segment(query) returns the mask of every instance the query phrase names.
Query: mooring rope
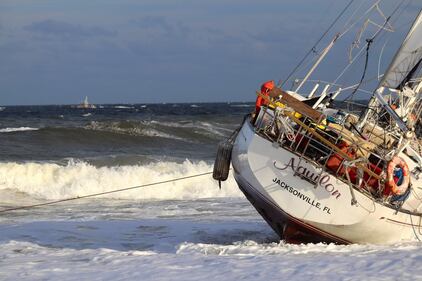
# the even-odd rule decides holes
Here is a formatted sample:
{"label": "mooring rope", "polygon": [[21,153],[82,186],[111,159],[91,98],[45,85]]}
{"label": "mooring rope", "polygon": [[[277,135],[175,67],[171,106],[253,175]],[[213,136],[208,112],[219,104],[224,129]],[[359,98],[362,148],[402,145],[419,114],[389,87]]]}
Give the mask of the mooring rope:
{"label": "mooring rope", "polygon": [[[422,242],[417,233],[415,229],[415,227],[413,223],[412,216],[413,215],[409,214],[412,227],[413,231],[415,236],[419,242]],[[420,231],[420,226],[421,226],[419,221],[419,233]]]}
{"label": "mooring rope", "polygon": [[72,201],[87,198],[99,196],[109,194],[126,191],[146,187],[179,181],[188,179],[208,175],[214,172],[206,172],[202,173],[173,179],[157,182],[151,183],[135,186],[118,189],[102,192],[79,196],[68,198],[41,203],[35,204],[16,207],[0,210],[0,213],[3,213],[18,210],[35,208],[36,207],[51,205],[63,202]]}

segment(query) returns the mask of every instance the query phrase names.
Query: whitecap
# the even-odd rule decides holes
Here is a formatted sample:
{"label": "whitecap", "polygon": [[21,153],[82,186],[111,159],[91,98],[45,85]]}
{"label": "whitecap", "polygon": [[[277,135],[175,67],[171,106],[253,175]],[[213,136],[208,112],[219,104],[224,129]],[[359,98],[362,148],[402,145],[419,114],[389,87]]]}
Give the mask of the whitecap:
{"label": "whitecap", "polygon": [[4,128],[0,129],[0,133],[8,133],[12,132],[27,131],[32,131],[39,130],[39,128],[25,127],[18,127],[16,128]]}
{"label": "whitecap", "polygon": [[129,106],[117,105],[119,106],[114,106],[114,108],[119,109],[133,109],[134,107]]}

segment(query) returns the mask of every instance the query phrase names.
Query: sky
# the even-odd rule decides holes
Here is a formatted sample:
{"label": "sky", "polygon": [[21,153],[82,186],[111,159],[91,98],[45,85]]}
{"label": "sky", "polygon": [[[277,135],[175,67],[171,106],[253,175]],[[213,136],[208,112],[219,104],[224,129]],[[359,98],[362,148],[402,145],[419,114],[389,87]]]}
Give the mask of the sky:
{"label": "sky", "polygon": [[[261,83],[268,80],[283,81],[304,55],[313,45],[350,0],[141,0],[1,0],[0,5],[0,105],[62,104],[78,104],[87,95],[92,103],[134,103],[235,102],[252,101]],[[349,53],[348,49],[363,25],[359,22],[337,44],[312,78],[333,81],[347,63]],[[348,19],[358,19],[366,6],[376,1],[355,0],[340,22],[317,47],[315,51],[320,52],[337,32],[342,32]],[[406,0],[406,8],[397,24],[397,30],[405,30],[416,14],[421,5],[420,0]],[[359,80],[363,66],[363,57],[359,58],[344,82],[353,84]],[[380,3],[381,10],[387,14],[393,10],[398,1],[385,0]],[[379,46],[384,44],[391,48],[384,53],[391,56],[399,40],[380,41]],[[377,23],[383,23],[378,11],[373,9],[367,16]],[[375,29],[371,26],[364,30],[360,47],[365,46],[365,40]],[[371,66],[378,65],[378,57],[371,58]],[[388,60],[383,60],[382,67],[386,67]],[[360,49],[354,49],[353,55]]]}

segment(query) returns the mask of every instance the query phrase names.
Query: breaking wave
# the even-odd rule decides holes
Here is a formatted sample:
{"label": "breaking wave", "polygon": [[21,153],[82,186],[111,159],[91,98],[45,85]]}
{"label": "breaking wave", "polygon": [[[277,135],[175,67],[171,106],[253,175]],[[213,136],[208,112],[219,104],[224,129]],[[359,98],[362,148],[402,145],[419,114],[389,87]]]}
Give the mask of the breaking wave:
{"label": "breaking wave", "polygon": [[[203,161],[195,162],[186,160],[182,163],[168,162],[151,163],[146,165],[103,167],[96,167],[88,163],[71,161],[65,166],[52,163],[0,163],[0,190],[10,189],[15,191],[24,193],[32,197],[43,199],[61,199],[124,188],[174,179],[208,172],[212,171],[212,165],[208,164]],[[210,174],[204,176],[153,186],[111,194],[102,197],[118,199],[146,199],[169,200],[221,197],[238,197],[242,195],[231,177],[224,185],[224,188],[220,190]]]}

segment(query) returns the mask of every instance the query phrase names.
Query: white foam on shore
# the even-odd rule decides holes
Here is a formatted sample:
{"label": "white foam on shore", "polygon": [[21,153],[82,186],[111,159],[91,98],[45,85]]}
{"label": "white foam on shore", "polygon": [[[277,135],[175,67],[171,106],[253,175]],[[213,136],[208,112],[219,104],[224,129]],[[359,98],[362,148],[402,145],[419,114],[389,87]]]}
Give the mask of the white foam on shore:
{"label": "white foam on shore", "polygon": [[19,127],[15,128],[4,128],[0,129],[0,133],[6,133],[22,131],[32,131],[39,130],[39,128],[25,127]]}
{"label": "white foam on shore", "polygon": [[[0,163],[0,189],[10,189],[40,198],[49,199],[61,199],[129,187],[165,181],[212,171],[213,166],[202,161],[194,162],[187,160],[182,163],[168,162],[151,163],[146,165],[103,167],[99,168],[85,162],[76,162],[70,161],[66,166],[50,163]],[[223,189],[219,190],[217,183],[210,174],[204,176],[143,188],[110,194],[102,197],[121,199],[186,199],[220,197],[237,197],[242,195],[234,181],[230,178]]]}
{"label": "white foam on shore", "polygon": [[[11,280],[15,280],[18,275],[18,280],[78,280],[209,280],[270,280],[277,276],[282,280],[414,280],[418,280],[422,272],[419,265],[421,255],[419,246],[408,249],[400,247],[381,250],[374,249],[370,244],[366,246],[367,250],[361,251],[348,251],[346,246],[329,245],[324,247],[344,249],[344,252],[323,251],[307,254],[288,253],[281,251],[277,254],[271,253],[267,255],[252,255],[244,256],[240,255],[222,256],[211,253],[194,254],[190,253],[163,253],[146,250],[138,250],[122,251],[104,248],[94,249],[90,248],[82,249],[46,247],[29,242],[11,241],[0,246],[3,260],[2,265],[4,276]],[[304,250],[315,247],[311,244],[300,246]]]}
{"label": "white foam on shore", "polygon": [[340,245],[320,243],[314,244],[289,244],[282,241],[278,243],[258,243],[255,241],[241,241],[228,245],[212,244],[190,243],[185,242],[179,245],[177,251],[178,253],[193,254],[199,254],[231,256],[242,256],[289,255],[305,255],[321,253],[342,254],[356,255],[370,254],[374,252],[379,252],[386,251],[390,252],[394,249],[398,249],[404,251],[410,251],[420,249],[421,245],[415,242],[405,242],[392,245],[385,244],[385,245],[360,244]]}

